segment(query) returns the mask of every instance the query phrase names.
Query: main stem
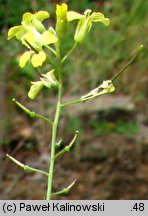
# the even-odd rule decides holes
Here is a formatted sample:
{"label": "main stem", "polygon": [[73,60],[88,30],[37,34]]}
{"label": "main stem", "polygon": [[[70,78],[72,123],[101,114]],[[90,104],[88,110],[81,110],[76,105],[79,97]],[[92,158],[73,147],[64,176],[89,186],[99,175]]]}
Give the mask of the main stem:
{"label": "main stem", "polygon": [[62,63],[60,53],[60,44],[58,43],[56,47],[57,54],[58,66],[58,71],[59,81],[58,96],[58,100],[56,110],[55,117],[52,128],[52,132],[51,149],[50,164],[49,169],[48,182],[47,191],[46,200],[50,200],[51,198],[52,189],[53,179],[53,175],[55,159],[55,152],[56,140],[58,124],[61,111],[61,106],[62,88]]}

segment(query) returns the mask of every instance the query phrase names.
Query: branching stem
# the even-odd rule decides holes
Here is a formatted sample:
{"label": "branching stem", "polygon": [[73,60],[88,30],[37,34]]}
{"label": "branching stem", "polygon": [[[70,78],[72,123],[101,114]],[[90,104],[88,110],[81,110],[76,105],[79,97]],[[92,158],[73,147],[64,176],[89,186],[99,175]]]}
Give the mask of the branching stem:
{"label": "branching stem", "polygon": [[49,46],[44,46],[49,50],[56,56],[57,56],[57,53],[56,52],[53,48]]}
{"label": "branching stem", "polygon": [[67,102],[61,104],[61,107],[64,107],[69,105],[85,102],[80,98],[78,99]]}
{"label": "branching stem", "polygon": [[69,152],[72,147],[74,144],[79,132],[77,130],[75,134],[75,135],[72,140],[69,144],[70,145],[67,145],[64,149],[60,151],[55,155],[55,159],[56,159],[60,156],[61,156],[67,152]]}
{"label": "branching stem", "polygon": [[42,119],[47,122],[51,124],[52,127],[53,123],[50,119],[49,119],[41,115],[36,113],[33,111],[31,111],[27,108],[17,101],[16,102],[16,98],[15,100],[14,97],[12,101],[20,108],[25,112],[32,118],[38,118]]}
{"label": "branching stem", "polygon": [[19,166],[25,170],[25,171],[34,172],[40,173],[47,176],[50,175],[48,173],[38,169],[33,168],[20,162],[8,154],[6,156]]}
{"label": "branching stem", "polygon": [[72,47],[62,60],[62,63],[64,63],[64,62],[74,50],[76,48],[77,44],[78,43],[74,43],[73,47]]}

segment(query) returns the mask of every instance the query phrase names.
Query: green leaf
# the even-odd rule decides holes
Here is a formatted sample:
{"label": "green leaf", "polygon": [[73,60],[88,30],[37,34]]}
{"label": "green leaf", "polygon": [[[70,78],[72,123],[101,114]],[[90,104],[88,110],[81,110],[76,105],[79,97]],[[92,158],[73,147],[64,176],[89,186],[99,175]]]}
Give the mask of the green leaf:
{"label": "green leaf", "polygon": [[31,60],[33,67],[35,67],[35,68],[39,66],[42,66],[43,63],[46,59],[46,53],[45,55],[44,51],[40,51],[38,54],[34,54]]}
{"label": "green leaf", "polygon": [[92,13],[92,15],[90,17],[90,19],[94,22],[100,22],[104,24],[105,26],[109,26],[110,22],[111,21],[107,18],[105,18],[103,14],[98,12],[96,12]]}
{"label": "green leaf", "polygon": [[37,20],[39,20],[41,22],[46,19],[50,17],[50,14],[46,11],[41,11],[37,12],[35,16]]}
{"label": "green leaf", "polygon": [[43,87],[43,82],[41,81],[35,81],[37,82],[32,82],[32,84],[28,93],[28,97],[33,100],[35,99]]}
{"label": "green leaf", "polygon": [[23,68],[28,60],[29,60],[31,56],[31,52],[29,51],[26,52],[20,57],[19,64],[20,67]]}
{"label": "green leaf", "polygon": [[9,41],[12,37],[17,36],[18,33],[22,30],[22,26],[17,26],[10,28],[8,32],[8,39]]}
{"label": "green leaf", "polygon": [[84,15],[81,15],[81,14],[74,11],[68,11],[67,14],[67,18],[69,22],[74,20],[78,19],[78,20],[82,18]]}
{"label": "green leaf", "polygon": [[23,14],[23,18],[22,19],[25,24],[30,24],[34,16],[32,13],[28,12],[27,12]]}
{"label": "green leaf", "polygon": [[48,45],[54,43],[56,43],[58,40],[58,38],[50,32],[48,31],[46,31],[41,35],[40,42],[42,45]]}

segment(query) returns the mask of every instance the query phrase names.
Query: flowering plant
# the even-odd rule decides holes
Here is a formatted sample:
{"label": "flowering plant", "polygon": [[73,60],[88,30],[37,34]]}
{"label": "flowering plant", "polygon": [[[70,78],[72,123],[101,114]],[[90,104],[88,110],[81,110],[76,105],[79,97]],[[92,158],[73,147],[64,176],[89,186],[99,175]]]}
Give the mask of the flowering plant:
{"label": "flowering plant", "polygon": [[[28,97],[33,101],[38,95],[43,87],[50,88],[56,86],[58,90],[58,96],[56,109],[55,116],[53,120],[29,110],[29,109],[24,106],[14,99],[13,100],[17,106],[18,106],[32,118],[40,118],[45,121],[48,122],[52,129],[50,161],[49,170],[48,172],[42,171],[23,164],[14,158],[9,155],[7,155],[10,159],[25,170],[29,170],[33,172],[39,172],[47,176],[47,188],[46,199],[50,200],[53,194],[52,189],[53,183],[54,166],[56,159],[65,153],[69,151],[74,144],[78,134],[77,130],[71,142],[63,149],[57,153],[55,151],[56,146],[61,144],[56,142],[57,132],[61,111],[68,105],[73,104],[87,102],[104,94],[112,93],[115,89],[113,82],[121,72],[122,72],[134,61],[138,54],[141,49],[141,46],[135,55],[125,67],[114,77],[110,80],[103,81],[99,86],[84,95],[80,98],[76,100],[63,103],[62,98],[63,89],[63,85],[64,63],[69,56],[77,47],[81,45],[92,27],[93,23],[101,23],[106,26],[109,26],[110,22],[102,13],[98,12],[92,12],[89,8],[82,14],[78,13],[74,11],[68,11],[68,6],[64,3],[61,5],[56,5],[56,23],[55,28],[49,25],[48,29],[45,28],[42,22],[50,17],[49,13],[45,11],[39,11],[33,14],[28,12],[23,15],[21,25],[10,28],[8,32],[8,40],[14,37],[21,43],[25,46],[27,50],[22,55],[19,60],[19,64],[21,68],[25,67],[25,66],[29,60],[34,68],[40,67],[40,71],[46,65],[48,64],[50,68],[45,74],[41,73],[38,81],[31,82],[30,89],[28,93]],[[72,21],[77,21],[77,25],[75,31],[73,39],[73,47],[62,57],[61,50],[61,44],[63,43],[63,39],[66,35],[68,31],[68,28]],[[68,187],[63,189],[62,191],[56,192],[54,194],[63,194],[68,193],[73,185],[75,184],[76,180],[74,180]],[[52,64],[53,60],[56,64]]]}

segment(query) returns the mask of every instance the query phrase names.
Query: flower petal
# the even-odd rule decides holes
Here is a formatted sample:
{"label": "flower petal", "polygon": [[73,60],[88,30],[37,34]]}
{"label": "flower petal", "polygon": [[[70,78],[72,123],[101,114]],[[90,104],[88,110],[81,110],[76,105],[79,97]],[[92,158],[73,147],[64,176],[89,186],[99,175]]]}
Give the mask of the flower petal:
{"label": "flower petal", "polygon": [[21,57],[20,56],[19,65],[22,69],[30,58],[31,57],[31,53],[32,52],[29,51],[25,52]]}
{"label": "flower petal", "polygon": [[39,66],[42,66],[43,62],[46,60],[46,54],[42,51],[41,50],[38,54],[34,54],[31,60],[33,67],[35,67],[35,68]]}
{"label": "flower petal", "polygon": [[43,82],[41,81],[35,81],[37,82],[32,82],[32,84],[28,93],[28,97],[33,100],[33,99],[37,98],[36,97],[39,93],[43,87]]}
{"label": "flower petal", "polygon": [[22,26],[20,25],[21,26],[16,26],[9,29],[8,34],[8,40],[15,36],[17,36],[18,33],[22,30]]}
{"label": "flower petal", "polygon": [[41,35],[40,40],[41,45],[49,45],[50,44],[55,43],[59,40],[58,39],[55,35],[48,31],[46,31]]}
{"label": "flower petal", "polygon": [[39,11],[35,14],[35,18],[39,21],[41,22],[46,19],[50,17],[50,14],[46,11]]}
{"label": "flower petal", "polygon": [[29,31],[29,32],[25,34],[25,38],[31,45],[35,45],[34,44],[36,40],[35,36],[33,32],[34,31]]}
{"label": "flower petal", "polygon": [[25,24],[30,24],[33,19],[34,16],[35,15],[29,12],[27,12],[23,14],[23,18],[22,19]]}
{"label": "flower petal", "polygon": [[[34,30],[28,32],[23,36],[22,40],[22,44],[23,44],[28,48],[30,49],[32,45],[32,47],[37,50],[38,50],[42,49],[40,47],[39,40],[41,36],[41,35],[36,29],[32,29]],[[30,47],[29,44],[31,45]]]}
{"label": "flower petal", "polygon": [[67,14],[67,18],[69,22],[77,19],[81,19],[84,15],[81,15],[81,14],[74,11],[68,11]]}
{"label": "flower petal", "polygon": [[95,12],[91,14],[93,15],[90,16],[90,19],[94,22],[100,22],[104,24],[105,26],[109,26],[110,22],[111,21],[107,18],[105,18],[103,14],[99,12]]}

